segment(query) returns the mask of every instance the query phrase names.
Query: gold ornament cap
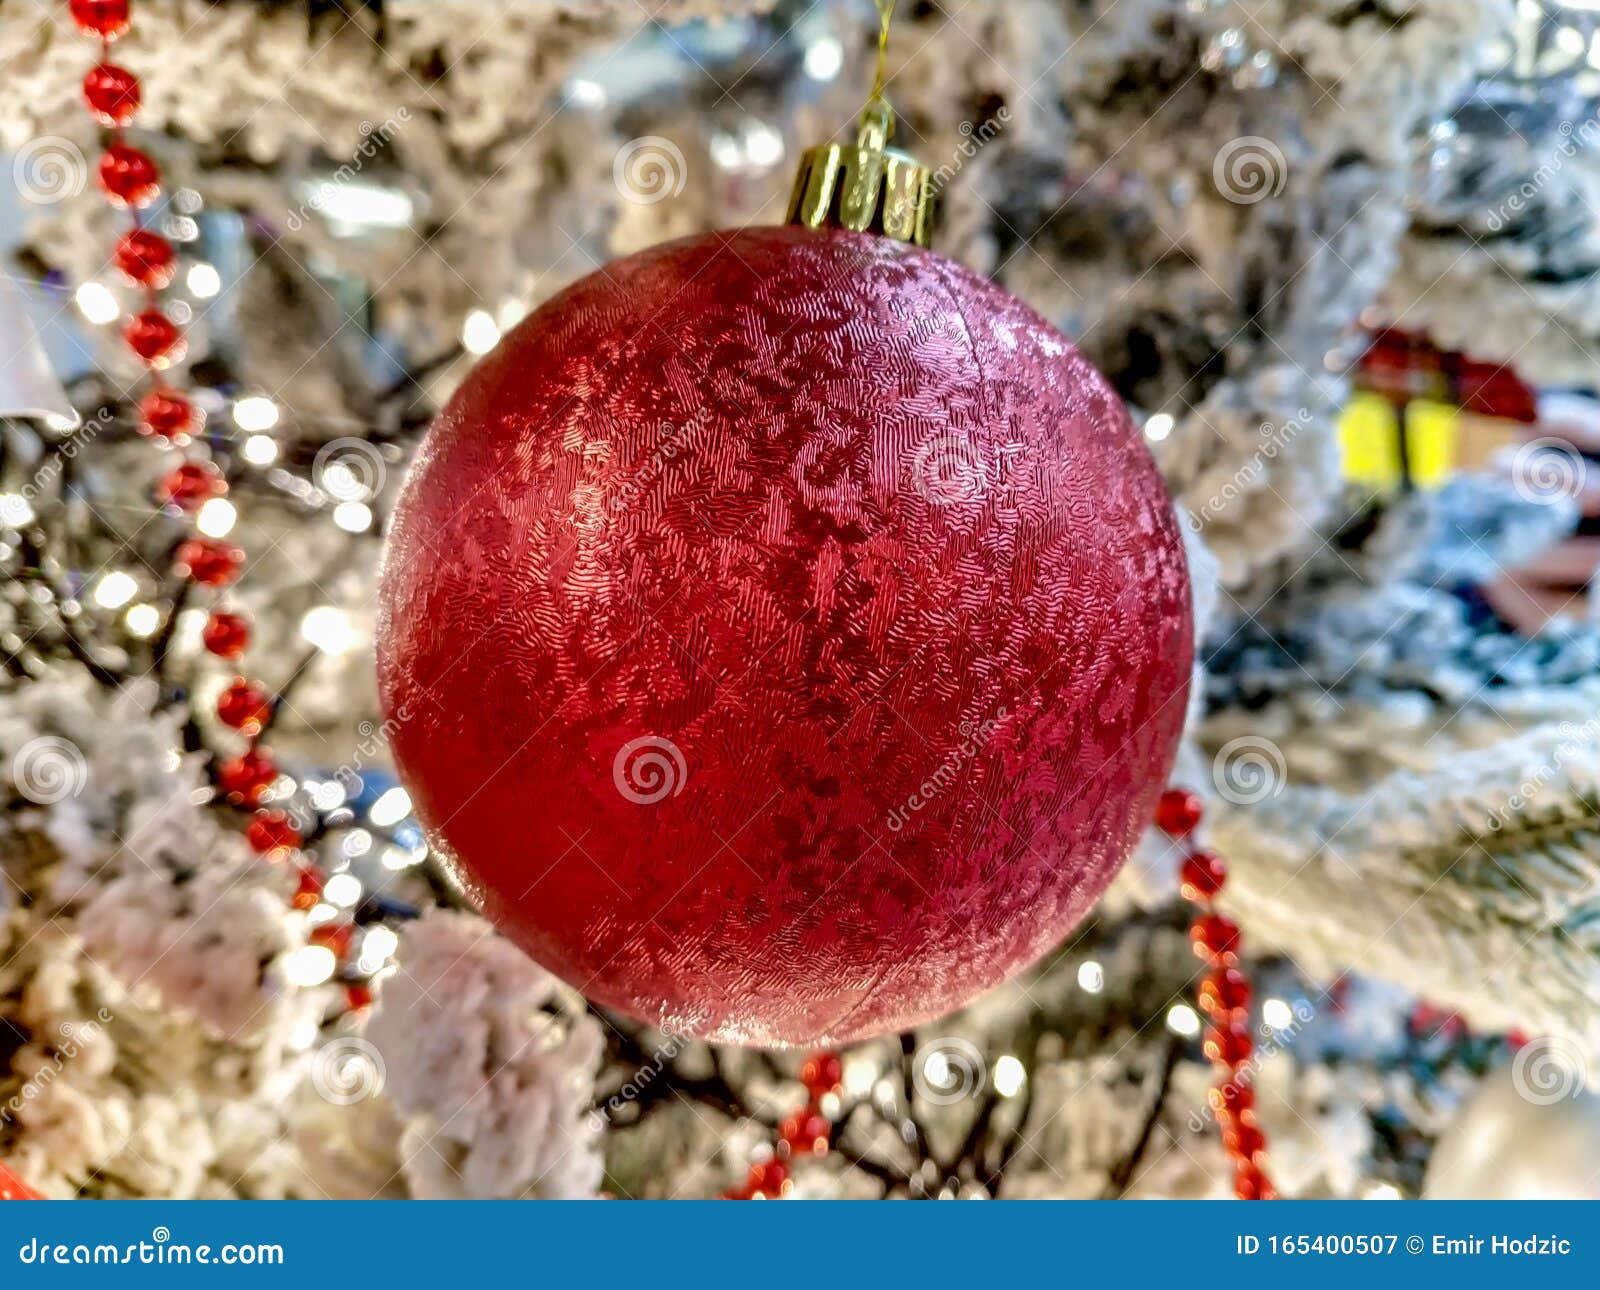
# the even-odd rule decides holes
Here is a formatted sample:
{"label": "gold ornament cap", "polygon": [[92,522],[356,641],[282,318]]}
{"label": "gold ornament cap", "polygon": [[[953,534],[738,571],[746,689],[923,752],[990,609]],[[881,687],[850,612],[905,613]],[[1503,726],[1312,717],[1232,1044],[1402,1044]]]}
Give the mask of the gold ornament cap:
{"label": "gold ornament cap", "polygon": [[814,228],[838,227],[860,232],[871,232],[926,248],[930,245],[934,218],[933,172],[909,154],[887,146],[895,121],[888,103],[876,94],[862,113],[855,145],[827,143],[807,149],[802,156],[790,202],[788,222]]}

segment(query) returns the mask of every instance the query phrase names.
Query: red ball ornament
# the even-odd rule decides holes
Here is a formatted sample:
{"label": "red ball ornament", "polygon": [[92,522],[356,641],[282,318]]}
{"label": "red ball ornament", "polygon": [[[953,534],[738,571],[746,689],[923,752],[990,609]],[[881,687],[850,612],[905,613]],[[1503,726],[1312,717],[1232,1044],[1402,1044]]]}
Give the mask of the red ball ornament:
{"label": "red ball ornament", "polygon": [[720,1041],[778,1045],[833,1043],[915,1025],[954,1009],[1031,964],[1076,925],[1107,886],[1150,819],[1181,729],[1192,656],[1189,592],[1180,537],[1160,478],[1117,393],[1059,332],[996,285],[935,254],[872,234],[788,226],[698,236],[629,257],[575,284],[529,317],[469,375],[423,446],[398,508],[381,584],[380,677],[397,763],[436,847],[492,919],[539,961],[600,1002],[672,1030]]}
{"label": "red ball ornament", "polygon": [[244,552],[236,546],[214,539],[197,538],[188,540],[179,545],[175,555],[175,564],[179,572],[200,584],[211,587],[222,587],[231,583],[238,575],[244,561]]}
{"label": "red ball ornament", "polygon": [[118,241],[114,249],[113,256],[116,266],[133,284],[159,291],[171,282],[175,267],[175,253],[170,243],[156,233],[141,228],[128,231]]}
{"label": "red ball ornament", "polygon": [[247,648],[250,640],[250,621],[241,614],[227,611],[214,611],[202,630],[202,643],[207,651],[221,658],[232,659],[242,655]]}
{"label": "red ball ornament", "polygon": [[263,689],[243,678],[235,678],[223,691],[217,701],[217,716],[223,724],[251,735],[258,733],[271,713],[272,701]]}
{"label": "red ball ornament", "polygon": [[108,41],[114,40],[125,32],[129,25],[129,0],[70,0],[70,14],[81,31]]}
{"label": "red ball ornament", "polygon": [[135,75],[120,66],[107,62],[96,65],[86,74],[83,85],[84,96],[94,115],[104,124],[112,127],[126,125],[135,116],[141,100],[140,83]]}
{"label": "red ball ornament", "polygon": [[153,160],[143,152],[126,144],[110,144],[99,161],[98,172],[101,185],[115,205],[139,208],[148,205],[159,194],[159,172]]}
{"label": "red ball ornament", "polygon": [[158,309],[151,308],[145,310],[129,319],[123,330],[124,341],[139,357],[153,366],[164,367],[182,356],[182,335],[177,326]]}
{"label": "red ball ornament", "polygon": [[206,462],[183,462],[163,476],[157,487],[157,499],[163,503],[173,505],[184,511],[193,511],[210,498],[227,493],[227,484],[215,467]]}

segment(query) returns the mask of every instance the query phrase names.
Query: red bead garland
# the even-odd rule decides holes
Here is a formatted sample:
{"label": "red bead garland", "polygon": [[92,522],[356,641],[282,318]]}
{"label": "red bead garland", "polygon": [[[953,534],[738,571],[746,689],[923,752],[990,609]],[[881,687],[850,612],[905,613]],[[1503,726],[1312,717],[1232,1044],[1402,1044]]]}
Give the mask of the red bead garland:
{"label": "red bead garland", "polygon": [[723,1192],[722,1199],[780,1199],[792,1191],[791,1162],[796,1157],[826,1155],[832,1145],[833,1123],[821,1109],[822,1098],[838,1091],[842,1076],[842,1062],[836,1052],[820,1052],[808,1058],[801,1067],[800,1079],[807,1089],[808,1104],[781,1122],[773,1157],[752,1165],[743,1186]]}
{"label": "red bead garland", "polygon": [[176,258],[172,246],[164,237],[142,228],[134,228],[123,235],[114,248],[113,259],[119,271],[135,285],[154,290],[164,289],[172,279]]}
{"label": "red bead garland", "polygon": [[129,0],[70,0],[70,11],[74,21],[83,32],[108,42],[116,39],[127,30],[129,23]]}
{"label": "red bead garland", "polygon": [[[1207,1097],[1218,1123],[1224,1148],[1234,1166],[1234,1195],[1241,1200],[1273,1199],[1277,1195],[1264,1169],[1267,1140],[1256,1119],[1254,1091],[1245,1068],[1254,1053],[1254,1037],[1247,1020],[1253,992],[1249,979],[1237,963],[1242,938],[1237,924],[1216,910],[1214,902],[1227,882],[1227,865],[1218,855],[1191,844],[1179,869],[1182,894],[1200,909],[1190,928],[1191,946],[1207,967],[1196,994],[1199,1008],[1211,1023],[1203,1038],[1203,1050],[1217,1069],[1220,1078]],[[1155,824],[1170,837],[1187,843],[1203,819],[1204,803],[1195,792],[1176,788],[1165,791],[1157,804]]]}
{"label": "red bead garland", "polygon": [[250,639],[250,623],[242,614],[220,610],[212,613],[202,632],[202,644],[207,651],[221,658],[230,659],[239,657],[248,646]]}
{"label": "red bead garland", "polygon": [[115,205],[139,209],[151,204],[159,193],[160,187],[159,171],[153,159],[139,149],[117,142],[108,146],[99,161],[97,172],[101,186]]}
{"label": "red bead garland", "polygon": [[124,68],[111,63],[101,63],[87,72],[83,85],[85,99],[98,120],[106,126],[124,126],[134,117],[140,104],[141,94],[138,80]]}

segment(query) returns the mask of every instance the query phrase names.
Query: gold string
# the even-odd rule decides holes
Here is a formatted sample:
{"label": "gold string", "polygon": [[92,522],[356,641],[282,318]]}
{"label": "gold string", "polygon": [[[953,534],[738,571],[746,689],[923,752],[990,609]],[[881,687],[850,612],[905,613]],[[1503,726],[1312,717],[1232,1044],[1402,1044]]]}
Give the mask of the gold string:
{"label": "gold string", "polygon": [[890,27],[897,0],[874,0],[880,20],[880,25],[875,78],[870,99],[874,102],[883,102],[886,85],[887,54],[889,39]]}

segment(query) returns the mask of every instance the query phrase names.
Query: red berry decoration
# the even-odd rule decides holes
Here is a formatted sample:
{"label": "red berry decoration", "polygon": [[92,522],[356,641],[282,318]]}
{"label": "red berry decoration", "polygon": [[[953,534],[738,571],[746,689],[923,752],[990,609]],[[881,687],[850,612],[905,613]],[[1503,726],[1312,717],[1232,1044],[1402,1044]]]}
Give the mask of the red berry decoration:
{"label": "red berry decoration", "polygon": [[1180,871],[1183,894],[1192,901],[1203,904],[1217,895],[1225,885],[1227,873],[1226,866],[1222,859],[1213,853],[1205,851],[1195,851],[1185,859]]}
{"label": "red berry decoration", "polygon": [[159,172],[153,160],[141,150],[125,144],[112,144],[106,148],[99,162],[98,173],[101,186],[116,205],[142,209],[158,196],[160,185]]}
{"label": "red berry decoration", "polygon": [[320,872],[310,866],[300,869],[298,888],[291,901],[292,908],[304,911],[309,910],[319,902],[324,886],[324,879]]}
{"label": "red berry decoration", "polygon": [[302,835],[287,812],[280,810],[268,810],[255,813],[246,831],[246,838],[253,851],[271,858],[278,858],[299,848],[302,842]]}
{"label": "red berry decoration", "polygon": [[139,81],[130,71],[111,63],[100,63],[86,74],[83,86],[85,98],[94,114],[103,124],[113,127],[126,125],[136,114],[141,98]]}
{"label": "red berry decoration", "polygon": [[259,802],[279,775],[278,769],[269,752],[260,748],[253,748],[239,756],[223,761],[217,768],[217,782],[229,800],[237,804],[254,805]]}
{"label": "red berry decoration", "polygon": [[208,620],[202,632],[202,643],[207,651],[221,658],[230,659],[240,656],[248,646],[250,638],[250,621],[240,614],[227,611],[214,611]]}
{"label": "red berry decoration", "polygon": [[780,1127],[780,1143],[793,1155],[821,1155],[827,1152],[831,1138],[832,1128],[831,1122],[814,1107],[809,1108],[785,1119]]}
{"label": "red berry decoration", "polygon": [[836,1091],[842,1078],[842,1062],[836,1053],[827,1052],[814,1055],[801,1064],[800,1079],[814,1100],[831,1092]]}
{"label": "red berry decoration", "polygon": [[750,1199],[777,1199],[786,1194],[792,1186],[788,1167],[781,1161],[775,1159],[752,1166],[746,1185],[746,1191]]}
{"label": "red berry decoration", "polygon": [[140,402],[140,433],[183,443],[196,424],[196,410],[189,400],[174,390],[158,387],[145,395]]}
{"label": "red berry decoration", "polygon": [[109,41],[116,39],[127,30],[129,23],[129,0],[70,0],[70,10],[73,20],[84,33]]}
{"label": "red berry decoration", "polygon": [[[1249,979],[1236,963],[1241,940],[1239,926],[1216,910],[1215,899],[1227,883],[1227,867],[1221,857],[1191,844],[1180,867],[1182,893],[1201,909],[1189,928],[1194,951],[1211,964],[1197,991],[1197,1004],[1213,1023],[1204,1036],[1203,1049],[1222,1077],[1208,1092],[1207,1100],[1220,1128],[1224,1148],[1235,1167],[1234,1194],[1241,1199],[1271,1199],[1277,1196],[1262,1168],[1267,1138],[1254,1119],[1255,1091],[1241,1070],[1254,1053],[1254,1040],[1249,1027],[1249,1008],[1253,992]],[[1203,804],[1198,795],[1183,789],[1168,789],[1157,804],[1156,825],[1174,839],[1189,839],[1203,818]]]}
{"label": "red berry decoration", "polygon": [[1184,838],[1197,827],[1203,816],[1203,802],[1199,795],[1191,791],[1180,789],[1169,789],[1162,794],[1157,804],[1155,820],[1158,828],[1173,838]]}
{"label": "red berry decoration", "polygon": [[329,949],[341,961],[347,954],[353,935],[353,927],[347,923],[326,923],[313,928],[308,936],[308,943]]}
{"label": "red berry decoration", "polygon": [[[537,960],[606,1006],[707,1039],[754,1044],[824,1044],[906,1028],[945,1014],[1036,961],[1087,914],[1147,825],[1179,737],[1193,654],[1188,575],[1166,490],[1118,394],[1062,334],[1000,287],[931,252],[871,234],[787,225],[687,238],[608,265],[535,311],[473,370],[434,426],[398,506],[381,582],[380,680],[397,765],[439,849],[496,922]],[[959,783],[925,793],[930,767],[959,756]]]}
{"label": "red berry decoration", "polygon": [[273,705],[270,697],[258,686],[242,678],[235,678],[218,698],[217,714],[221,723],[250,735],[258,733],[270,714]]}
{"label": "red berry decoration", "polygon": [[216,539],[197,538],[186,541],[177,548],[175,564],[179,571],[197,583],[212,587],[223,587],[234,581],[243,565],[244,553],[240,548]]}
{"label": "red berry decoration", "polygon": [[184,511],[194,511],[206,501],[227,491],[227,484],[215,467],[203,462],[187,461],[172,469],[158,483],[156,493],[158,500],[165,504],[173,505]]}
{"label": "red berry decoration", "polygon": [[169,284],[173,276],[176,257],[171,244],[159,235],[146,229],[136,228],[122,235],[113,250],[113,259],[120,272],[134,284],[153,290],[160,290]]}
{"label": "red berry decoration", "polygon": [[346,1009],[351,1012],[360,1012],[370,1007],[373,1001],[373,991],[369,986],[359,983],[352,983],[346,987],[345,994]]}
{"label": "red berry decoration", "polygon": [[124,338],[129,347],[142,359],[153,366],[164,366],[181,356],[182,335],[177,327],[160,309],[150,308],[130,318],[123,330]]}

